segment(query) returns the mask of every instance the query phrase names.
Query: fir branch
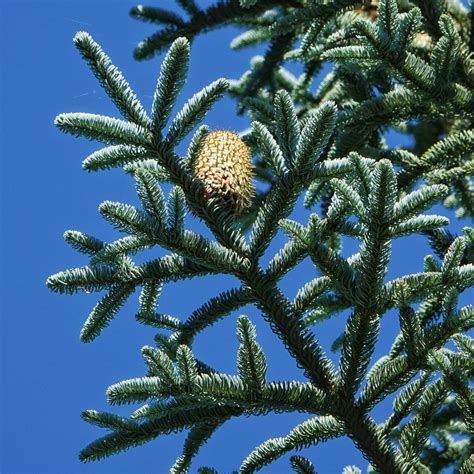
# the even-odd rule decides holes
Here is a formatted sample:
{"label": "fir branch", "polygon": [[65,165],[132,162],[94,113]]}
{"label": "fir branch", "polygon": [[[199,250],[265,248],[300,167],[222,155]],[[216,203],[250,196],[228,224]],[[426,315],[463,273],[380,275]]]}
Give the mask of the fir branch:
{"label": "fir branch", "polygon": [[283,341],[288,351],[301,365],[312,382],[318,387],[329,389],[335,385],[335,378],[332,363],[327,359],[315,338],[304,326],[300,318],[294,311],[287,299],[281,293],[267,276],[256,270],[246,276],[246,282],[259,306],[265,314],[268,321],[275,332]]}
{"label": "fir branch", "polygon": [[185,196],[182,190],[179,186],[175,186],[171,191],[168,200],[167,212],[168,216],[167,226],[172,232],[179,233],[183,232],[185,223],[185,219],[187,210]]}
{"label": "fir branch", "polygon": [[[137,170],[142,168],[147,170],[152,173],[159,182],[170,182],[171,180],[169,173],[158,162],[155,158],[150,158],[132,162],[125,164],[124,169],[125,172],[133,176],[137,171]],[[151,153],[152,156],[155,156],[154,153]]]}
{"label": "fir branch", "polygon": [[454,334],[468,330],[473,327],[474,323],[472,308],[467,307],[457,313],[456,317],[437,325],[433,325],[423,332],[423,336],[420,340],[420,347],[424,348],[423,351],[416,360],[412,358],[409,363],[407,356],[397,356],[386,359],[379,367],[377,371],[383,371],[382,376],[369,379],[361,394],[359,403],[365,407],[369,407],[388,394],[391,393],[410,380],[417,370],[424,370],[426,365],[428,355],[431,350],[441,348]]}
{"label": "fir branch", "polygon": [[96,140],[104,143],[145,146],[150,143],[147,130],[140,126],[135,124],[110,117],[95,114],[83,113],[65,113],[57,116],[55,120],[55,125],[62,131],[77,136],[83,136],[91,140]]}
{"label": "fir branch", "polygon": [[224,79],[218,79],[193,96],[183,107],[173,120],[166,136],[166,144],[171,145],[175,145],[181,141],[187,133],[197,125],[204,117],[207,112],[216,101],[220,99],[228,87],[228,82]]}
{"label": "fir branch", "polygon": [[98,239],[82,232],[78,231],[69,230],[64,233],[64,239],[71,247],[80,252],[92,256],[99,252],[104,247],[104,243]]}
{"label": "fir branch", "polygon": [[418,398],[424,390],[428,377],[425,375],[408,385],[398,394],[393,403],[394,410],[392,415],[387,419],[383,426],[383,430],[387,434],[400,424],[402,420],[410,414],[414,407]]}
{"label": "fir branch", "polygon": [[134,280],[138,282],[160,282],[177,281],[181,279],[190,278],[201,275],[202,276],[215,273],[207,267],[198,264],[188,259],[176,254],[172,254],[161,258],[152,260],[136,267],[135,272]]}
{"label": "fir branch", "polygon": [[332,417],[320,417],[322,418],[311,419],[299,425],[295,428],[286,436],[282,438],[276,438],[270,439],[259,446],[245,459],[240,468],[240,472],[245,473],[255,472],[284,454],[291,450],[310,446],[319,442],[338,437],[343,433],[343,425]]}
{"label": "fir branch", "polygon": [[138,20],[146,22],[162,24],[169,24],[178,27],[182,26],[184,24],[184,20],[178,15],[173,12],[156,7],[151,7],[140,5],[138,5],[130,10],[130,16]]}
{"label": "fir branch", "polygon": [[87,422],[94,425],[111,430],[131,430],[136,429],[137,425],[135,421],[122,417],[110,413],[100,412],[93,410],[86,410],[81,415],[82,419]]}
{"label": "fir branch", "polygon": [[335,104],[328,102],[315,111],[308,119],[301,133],[300,139],[295,154],[295,168],[303,175],[313,168],[314,164],[318,161],[320,155],[326,146],[334,130],[336,119],[336,111]]}
{"label": "fir branch", "polygon": [[283,176],[287,171],[282,151],[281,150],[274,138],[266,127],[262,124],[258,122],[253,122],[252,125],[254,129],[254,133],[259,144],[264,161],[271,167],[272,167],[277,176]]}
{"label": "fir branch", "polygon": [[276,35],[271,38],[270,45],[265,54],[263,63],[259,67],[254,69],[250,75],[246,79],[246,84],[242,92],[242,95],[247,96],[251,96],[255,94],[258,89],[271,80],[277,69],[283,61],[285,53],[290,50],[294,40],[294,35],[286,33],[287,34]]}
{"label": "fir branch", "polygon": [[242,288],[235,288],[222,293],[216,297],[211,298],[208,302],[193,312],[190,317],[186,320],[180,328],[178,340],[182,343],[190,343],[195,336],[209,326],[213,324],[231,312],[238,309],[252,301],[250,290]]}
{"label": "fir branch", "polygon": [[310,460],[301,456],[295,456],[290,457],[290,462],[293,469],[297,474],[316,474],[314,467]]}
{"label": "fir branch", "polygon": [[185,345],[180,345],[176,352],[176,359],[179,375],[180,381],[183,385],[186,390],[191,390],[197,381],[198,373],[197,364],[193,354],[189,347]]}
{"label": "fir branch", "polygon": [[72,294],[81,291],[91,292],[94,291],[100,291],[109,287],[116,283],[116,273],[111,267],[104,265],[99,265],[92,267],[83,267],[62,271],[47,278],[47,287],[54,292]]}
{"label": "fir branch", "polygon": [[145,159],[150,156],[150,155],[147,149],[143,147],[124,145],[116,145],[101,149],[88,156],[82,163],[83,168],[88,171],[93,171],[104,170],[119,166],[122,167],[127,164],[132,163],[132,164]]}
{"label": "fir branch", "polygon": [[172,26],[164,29],[147,38],[139,44],[135,50],[134,55],[136,59],[149,59],[161,51],[179,36],[183,36],[192,39],[201,32],[211,30],[225,25],[233,21],[240,21],[253,17],[269,8],[281,4],[281,0],[260,0],[250,8],[244,8],[240,5],[239,0],[225,0],[212,5],[207,9],[203,11],[195,7],[186,7],[187,11],[192,15],[190,21],[179,27]]}
{"label": "fir branch", "polygon": [[125,118],[145,128],[149,127],[151,123],[149,118],[143,107],[125,79],[121,73],[112,63],[110,59],[88,33],[82,32],[78,32],[74,38],[74,43],[94,74],[100,82],[111,99],[113,101]]}
{"label": "fir branch", "polygon": [[112,264],[125,255],[135,254],[139,251],[153,246],[155,242],[153,238],[145,235],[130,235],[132,236],[127,236],[105,245],[102,250],[96,253],[91,260],[91,264],[104,263]]}
{"label": "fir branch", "polygon": [[445,398],[447,394],[446,387],[442,381],[436,381],[427,388],[418,403],[416,416],[407,423],[402,429],[400,435],[400,444],[401,448],[400,452],[403,459],[403,465],[405,469],[417,469],[420,463],[418,456],[428,436],[428,424],[433,415],[436,408]]}
{"label": "fir branch", "polygon": [[379,470],[401,474],[403,471],[398,464],[394,451],[393,446],[386,437],[381,433],[373,420],[367,417],[364,410],[359,407],[351,407],[345,413],[345,426],[349,435],[374,467]]}
{"label": "fir branch", "polygon": [[372,191],[369,197],[368,213],[370,220],[367,224],[367,230],[360,252],[360,264],[358,268],[359,279],[356,298],[357,308],[349,319],[346,329],[340,364],[341,375],[346,393],[353,395],[357,389],[366,370],[378,335],[379,323],[378,297],[389,260],[390,252],[390,237],[387,231],[387,225],[392,218],[396,189],[396,183],[391,165],[385,161],[380,161],[376,166],[373,173],[371,185]]}
{"label": "fir branch", "polygon": [[148,171],[144,169],[139,169],[134,175],[136,182],[136,186],[138,197],[140,198],[144,211],[157,221],[160,225],[164,225],[167,220],[167,207],[166,207],[164,195],[160,187],[156,182],[153,175]]}
{"label": "fir branch", "polygon": [[[224,0],[202,11],[193,0],[179,0],[189,19],[161,8],[137,7],[130,12],[137,18],[166,26],[139,46],[137,56],[149,57],[166,45],[173,43],[162,65],[149,118],[121,73],[86,32],[74,38],[85,59],[127,121],[91,114],[60,114],[55,122],[62,131],[112,145],[90,155],[82,165],[90,171],[122,166],[134,177],[142,207],[107,201],[99,208],[104,217],[126,235],[110,244],[78,231],[68,231],[64,238],[73,248],[91,257],[89,266],[66,270],[48,278],[47,285],[57,293],[107,291],[88,318],[80,337],[90,341],[104,329],[137,287],[142,287],[136,320],[173,333],[155,335],[159,349],[146,346],[142,352],[148,368],[148,375],[112,385],[106,393],[111,404],[145,403],[128,418],[95,411],[84,412],[83,419],[112,432],[88,446],[81,454],[82,461],[98,459],[167,434],[189,429],[189,435],[172,471],[182,473],[217,428],[234,416],[265,415],[271,412],[304,412],[313,417],[282,438],[267,440],[244,461],[242,472],[255,471],[288,451],[341,435],[349,436],[377,472],[440,471],[449,466],[467,472],[470,466],[468,433],[474,411],[470,386],[472,343],[465,333],[474,327],[472,307],[457,308],[459,295],[474,283],[471,228],[458,237],[440,228],[450,223],[445,217],[420,213],[442,200],[460,216],[473,215],[472,170],[472,61],[469,56],[469,14],[455,2],[404,2],[381,0],[376,10],[370,1],[335,0],[330,2]],[[249,213],[236,218],[222,198],[210,198],[194,175],[196,159],[208,128],[202,125],[191,139],[186,157],[180,159],[174,148],[199,122],[230,84],[220,79],[190,99],[173,119],[170,114],[187,75],[190,40],[201,32],[232,23],[248,29],[234,44],[238,47],[270,41],[265,57],[256,57],[240,80],[231,82],[231,93],[254,120],[251,128],[240,134],[257,157],[256,177],[269,188],[257,196]],[[237,375],[220,374],[194,356],[190,346],[194,338],[217,321],[249,303],[257,306],[309,382],[266,382],[266,360],[250,320],[241,316],[238,321]],[[225,272],[237,278],[241,285],[223,292],[194,311],[186,321],[158,311],[157,304],[163,283]],[[385,281],[392,239],[417,233],[427,235],[441,261],[426,256],[424,271]],[[346,309],[352,310],[343,333],[333,345],[342,348],[338,374],[309,326]],[[301,287],[292,303],[278,288],[279,279],[309,256],[320,273]],[[392,308],[399,310],[400,330],[389,352],[370,366],[383,315]],[[288,219],[301,193],[308,188],[304,205],[316,208],[307,225]],[[393,412],[378,426],[368,414],[380,402],[396,391]],[[136,265],[130,256],[154,245],[171,250],[172,254]],[[383,138],[389,128],[414,138],[409,149],[392,149]],[[261,259],[280,227],[289,238],[263,269]],[[187,208],[212,231],[209,239],[185,228]],[[339,62],[314,94],[309,87],[327,59]],[[358,252],[346,260],[340,255],[344,235],[362,241]],[[303,74],[298,78],[280,65],[285,57],[303,62]],[[296,472],[315,472],[309,460],[294,455],[290,461]],[[174,185],[167,201],[160,188],[161,181]],[[253,222],[248,244],[242,230]],[[300,47],[288,53],[293,43],[301,39]],[[349,465],[343,472],[360,472]],[[437,443],[426,443],[431,435]]]}
{"label": "fir branch", "polygon": [[286,273],[303,260],[307,254],[306,248],[300,239],[295,238],[288,241],[278,253],[276,253],[269,263],[266,272],[267,276],[272,279],[278,280],[283,277]]}
{"label": "fir branch", "polygon": [[129,233],[133,235],[154,237],[156,227],[160,223],[152,218],[147,216],[144,212],[131,205],[110,201],[106,201],[100,204],[99,210],[103,217],[109,221],[116,228],[123,232]]}
{"label": "fir branch", "polygon": [[240,346],[237,360],[239,373],[243,381],[249,385],[253,389],[258,391],[262,390],[266,382],[266,374],[267,366],[264,354],[261,348],[256,341],[256,330],[254,325],[244,316],[240,316],[237,322],[237,331],[240,342]]}
{"label": "fir branch", "polygon": [[82,342],[90,342],[95,339],[110,322],[129,296],[134,291],[135,287],[133,284],[127,283],[112,288],[105,297],[103,297],[95,307],[84,324],[80,335]]}
{"label": "fir branch", "polygon": [[91,443],[80,452],[80,459],[85,462],[101,459],[129,448],[133,446],[138,446],[157,437],[158,435],[172,432],[176,432],[189,427],[197,423],[211,422],[220,420],[239,413],[239,409],[234,407],[222,406],[223,407],[203,408],[171,414],[164,419],[158,419],[140,424],[134,432],[120,430],[112,433]]}
{"label": "fir branch", "polygon": [[179,330],[182,324],[179,319],[169,315],[152,312],[146,312],[142,310],[136,316],[137,321],[142,323],[153,327],[166,329],[173,330]]}
{"label": "fir branch", "polygon": [[184,38],[177,38],[171,46],[161,66],[160,75],[157,84],[153,100],[152,108],[153,126],[154,132],[161,135],[161,131],[168,120],[177,97],[183,87],[188,68],[190,49],[188,41]]}
{"label": "fir branch", "polygon": [[288,216],[296,203],[296,200],[302,188],[302,183],[297,180],[292,173],[282,177],[277,186],[272,189],[258,213],[253,226],[249,245],[251,258],[256,258],[261,256],[278,230],[278,221]]}
{"label": "fir branch", "polygon": [[223,423],[223,421],[213,421],[211,422],[206,422],[195,426],[190,430],[185,442],[183,449],[183,453],[177,459],[171,468],[169,473],[177,474],[185,472],[189,469],[192,459],[197,455],[199,450],[214,433]]}

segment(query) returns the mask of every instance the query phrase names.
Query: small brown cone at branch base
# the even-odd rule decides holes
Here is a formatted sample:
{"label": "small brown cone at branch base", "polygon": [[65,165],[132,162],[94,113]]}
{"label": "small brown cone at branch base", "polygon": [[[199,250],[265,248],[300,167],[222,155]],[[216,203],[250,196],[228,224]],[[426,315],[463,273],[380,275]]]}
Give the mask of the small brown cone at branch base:
{"label": "small brown cone at branch base", "polygon": [[[354,10],[359,13],[373,21],[376,21],[378,17],[378,7],[380,3],[380,0],[370,0],[372,1],[361,8]],[[415,36],[414,41],[414,45],[421,48],[428,48],[431,46],[432,40],[431,36],[424,32],[418,32]],[[405,1],[401,2],[404,7],[407,8],[407,2]],[[399,1],[399,6],[401,5]]]}
{"label": "small brown cone at branch base", "polygon": [[251,198],[254,194],[254,187],[252,182],[253,174],[253,168],[249,149],[239,136],[232,132],[219,130],[208,133],[201,142],[195,163],[195,175],[203,184],[206,199],[218,196],[222,197],[232,210],[237,214],[249,207],[251,203]]}
{"label": "small brown cone at branch base", "polygon": [[368,17],[373,20],[377,19],[378,13],[377,9],[378,9],[379,0],[372,0],[371,2],[362,7],[355,10],[356,12],[360,13],[364,16]]}

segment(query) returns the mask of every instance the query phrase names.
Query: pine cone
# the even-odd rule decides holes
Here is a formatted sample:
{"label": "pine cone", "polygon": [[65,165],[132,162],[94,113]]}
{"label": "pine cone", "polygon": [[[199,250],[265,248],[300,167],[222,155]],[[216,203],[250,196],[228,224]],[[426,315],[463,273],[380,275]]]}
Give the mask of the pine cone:
{"label": "pine cone", "polygon": [[195,175],[204,185],[204,190],[206,198],[221,196],[224,200],[235,213],[240,213],[251,205],[251,198],[254,194],[254,187],[252,182],[253,170],[249,148],[236,134],[228,131],[220,130],[208,133],[200,145],[195,164]]}

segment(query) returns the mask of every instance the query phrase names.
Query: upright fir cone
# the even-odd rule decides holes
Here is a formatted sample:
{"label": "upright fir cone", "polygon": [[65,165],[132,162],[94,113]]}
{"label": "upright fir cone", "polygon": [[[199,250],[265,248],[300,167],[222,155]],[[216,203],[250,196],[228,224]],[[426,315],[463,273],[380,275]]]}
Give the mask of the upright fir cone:
{"label": "upright fir cone", "polygon": [[203,184],[206,198],[221,196],[233,211],[238,214],[250,206],[252,197],[254,193],[254,187],[252,182],[253,168],[249,149],[239,136],[232,132],[221,130],[217,130],[207,134],[202,141],[195,161],[194,174]]}

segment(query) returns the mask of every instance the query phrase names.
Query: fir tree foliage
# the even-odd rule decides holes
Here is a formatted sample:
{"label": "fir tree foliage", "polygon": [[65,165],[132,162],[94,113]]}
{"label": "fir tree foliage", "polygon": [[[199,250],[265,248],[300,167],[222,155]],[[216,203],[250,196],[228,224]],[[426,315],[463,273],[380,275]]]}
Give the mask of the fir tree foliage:
{"label": "fir tree foliage", "polygon": [[[186,441],[170,472],[194,472],[193,459],[219,428],[234,417],[298,411],[308,418],[287,433],[277,433],[247,455],[237,472],[255,472],[288,453],[344,436],[351,438],[366,460],[372,473],[442,472],[446,467],[462,474],[473,472],[472,454],[474,407],[472,387],[474,343],[468,332],[474,327],[474,307],[461,305],[458,298],[474,285],[474,229],[468,227],[458,236],[446,229],[449,220],[428,210],[439,203],[454,209],[457,217],[473,217],[474,205],[472,181],[474,140],[473,14],[457,0],[429,1],[382,0],[378,1],[224,0],[203,10],[194,0],[179,0],[184,16],[160,7],[136,6],[131,16],[163,27],[139,45],[134,55],[141,60],[167,48],[148,113],[120,71],[89,34],[80,31],[73,41],[123,118],[84,113],[59,114],[55,123],[61,131],[106,144],[83,161],[84,170],[97,171],[120,167],[133,178],[140,206],[105,200],[98,212],[123,235],[110,243],[73,229],[63,235],[72,248],[91,258],[88,265],[62,271],[48,278],[47,286],[56,293],[103,292],[81,330],[81,339],[88,343],[103,333],[133,292],[140,292],[136,320],[157,330],[155,344],[143,347],[144,373],[109,386],[106,398],[111,405],[137,405],[128,417],[92,410],[84,411],[82,419],[109,432],[80,451],[81,461],[95,461],[172,433],[187,430]],[[255,177],[266,184],[245,216],[235,216],[219,196],[208,196],[192,170],[208,128],[201,123],[209,109],[228,91],[252,120],[251,127],[240,134],[255,156]],[[191,97],[173,117],[172,110],[186,80],[191,41],[197,34],[232,23],[246,30],[232,42],[233,49],[269,42],[265,55],[255,58],[239,80],[219,79]],[[253,322],[243,314],[237,321],[236,373],[222,374],[193,355],[193,341],[211,325],[248,305],[257,306],[263,318]],[[215,296],[186,317],[158,312],[162,288],[175,281],[209,275],[233,275],[240,284]],[[304,374],[305,382],[269,380],[266,367],[272,366],[258,340],[257,328],[267,323]],[[425,236],[434,253],[425,257],[423,271],[388,279],[393,240],[415,235]],[[280,280],[306,258],[314,265],[314,273],[291,299],[280,290]],[[339,313],[348,314],[343,333],[334,337],[332,359],[323,349],[318,337],[318,325]],[[385,356],[373,360],[384,316],[400,328]],[[297,473],[313,474],[317,468],[309,458],[293,454],[287,467]],[[383,138],[389,128],[412,138],[411,146],[390,148]],[[393,397],[393,410],[386,419],[376,423],[371,411],[388,397]],[[280,230],[287,241],[265,267],[262,257]],[[133,256],[155,246],[167,250],[167,255],[138,264]],[[289,219],[301,195],[310,215],[305,223]],[[198,219],[209,229],[211,238],[187,229],[190,217]],[[356,253],[346,258],[341,245],[347,237],[360,242]],[[300,61],[304,70],[298,78],[286,69],[284,61]],[[325,64],[332,68],[315,90],[311,83]],[[183,158],[174,149],[196,128]],[[363,472],[358,466],[345,466],[344,474]],[[215,473],[214,467],[200,467],[199,473]],[[163,192],[163,183],[172,185],[169,193]]]}

